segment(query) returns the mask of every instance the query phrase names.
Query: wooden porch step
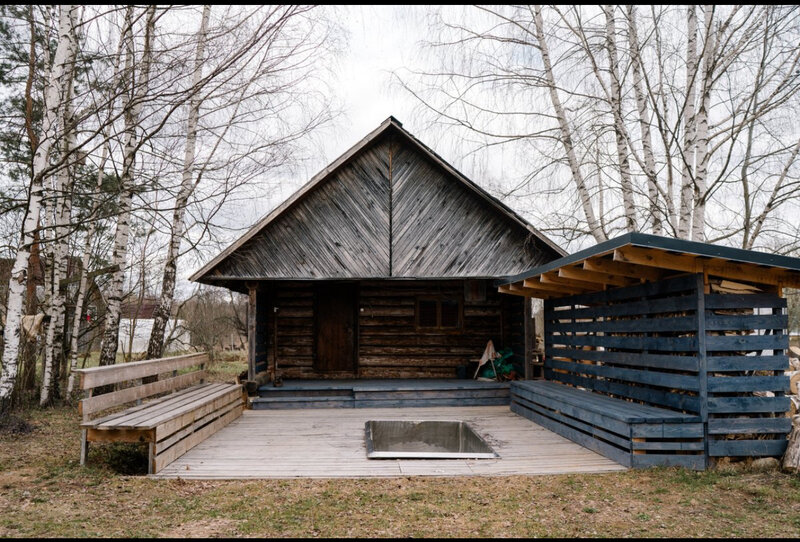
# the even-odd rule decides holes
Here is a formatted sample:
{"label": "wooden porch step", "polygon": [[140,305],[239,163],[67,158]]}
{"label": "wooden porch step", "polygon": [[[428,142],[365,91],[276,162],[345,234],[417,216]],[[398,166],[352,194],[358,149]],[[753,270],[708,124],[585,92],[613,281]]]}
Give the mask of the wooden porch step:
{"label": "wooden porch step", "polygon": [[259,397],[250,398],[250,404],[252,409],[257,410],[280,409],[330,408],[353,408],[354,401],[352,395],[347,396],[339,395],[303,395],[301,396]]}

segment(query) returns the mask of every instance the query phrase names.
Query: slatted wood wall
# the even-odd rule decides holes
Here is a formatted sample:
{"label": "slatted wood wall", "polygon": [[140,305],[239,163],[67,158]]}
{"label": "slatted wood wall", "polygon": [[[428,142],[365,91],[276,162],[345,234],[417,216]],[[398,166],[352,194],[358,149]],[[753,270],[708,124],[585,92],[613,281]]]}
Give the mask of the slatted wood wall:
{"label": "slatted wood wall", "polygon": [[782,373],[788,367],[785,301],[776,294],[706,294],[702,275],[687,275],[662,281],[545,301],[545,378],[610,396],[700,416],[705,425],[708,456],[773,456],[782,454],[790,424],[785,414],[789,406],[785,393],[790,382]]}
{"label": "slatted wood wall", "polygon": [[783,374],[788,367],[788,345],[786,301],[775,294],[709,294],[704,297],[707,335],[706,342],[708,372],[709,456],[781,456],[787,446],[786,435],[791,428],[791,421],[785,414],[789,407],[789,399],[785,395],[789,388],[789,377]]}
{"label": "slatted wood wall", "polygon": [[[452,281],[366,281],[359,283],[358,316],[358,372],[355,376],[363,378],[456,378],[456,367],[479,359],[489,339],[493,340],[496,347],[511,346],[521,359],[524,342],[523,317],[523,298],[499,294],[489,281]],[[277,320],[277,356],[280,373],[286,378],[344,378],[349,375],[317,373],[314,369],[314,282],[282,282],[272,284],[278,312],[267,311],[266,323],[258,322],[259,327],[272,330]],[[456,331],[422,330],[416,328],[416,301],[419,296],[427,298],[436,297],[462,300],[463,327]],[[475,297],[466,294],[470,287],[484,294]],[[274,345],[270,344],[267,350],[270,364],[274,354]]]}

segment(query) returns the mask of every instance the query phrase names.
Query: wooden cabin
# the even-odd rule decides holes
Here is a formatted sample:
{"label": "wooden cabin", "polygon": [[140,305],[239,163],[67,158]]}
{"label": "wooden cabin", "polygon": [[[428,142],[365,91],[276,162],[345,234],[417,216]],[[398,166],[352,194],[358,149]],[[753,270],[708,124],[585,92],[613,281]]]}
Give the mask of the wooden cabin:
{"label": "wooden cabin", "polygon": [[249,295],[249,379],[267,370],[286,378],[316,379],[391,378],[456,378],[460,368],[478,360],[490,339],[498,350],[511,347],[520,358],[524,356],[526,313],[524,299],[499,294],[494,281],[549,262],[566,254],[529,223],[464,176],[390,117],[190,278],[194,281],[228,288]]}

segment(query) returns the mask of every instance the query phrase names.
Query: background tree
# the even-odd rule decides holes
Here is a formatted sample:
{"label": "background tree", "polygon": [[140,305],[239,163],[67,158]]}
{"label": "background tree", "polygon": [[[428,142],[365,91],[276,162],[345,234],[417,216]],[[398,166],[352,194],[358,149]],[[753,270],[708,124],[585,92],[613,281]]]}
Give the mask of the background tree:
{"label": "background tree", "polygon": [[800,225],[792,218],[798,211],[797,131],[787,121],[797,114],[800,85],[799,10],[796,6],[510,6],[437,9],[432,20],[428,51],[437,68],[398,73],[401,85],[420,100],[422,115],[441,126],[458,131],[471,148],[500,148],[520,166],[516,183],[505,182],[500,196],[519,199],[530,215],[548,223],[548,230],[568,242],[592,237],[598,241],[633,229],[683,238],[720,242],[787,253],[800,247]]}

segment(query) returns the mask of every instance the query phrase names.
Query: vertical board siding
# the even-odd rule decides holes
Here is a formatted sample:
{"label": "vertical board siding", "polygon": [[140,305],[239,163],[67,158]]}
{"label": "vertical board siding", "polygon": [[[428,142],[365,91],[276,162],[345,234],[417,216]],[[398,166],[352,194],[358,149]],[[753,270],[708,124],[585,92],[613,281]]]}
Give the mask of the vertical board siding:
{"label": "vertical board siding", "polygon": [[[506,346],[513,348],[521,367],[524,341],[523,325],[524,299],[500,294],[486,281],[485,296],[471,301],[464,296],[465,286],[473,281],[362,281],[358,289],[358,378],[456,378],[458,366],[479,360],[488,340],[493,340],[497,350]],[[277,352],[279,372],[286,378],[332,378],[349,376],[319,373],[314,370],[315,345],[314,310],[314,282],[272,282],[278,312],[268,311],[266,326],[271,330],[277,318]],[[418,296],[456,299],[462,302],[462,328],[457,330],[424,330],[416,328],[416,300]],[[272,360],[272,344],[268,354]]]}

